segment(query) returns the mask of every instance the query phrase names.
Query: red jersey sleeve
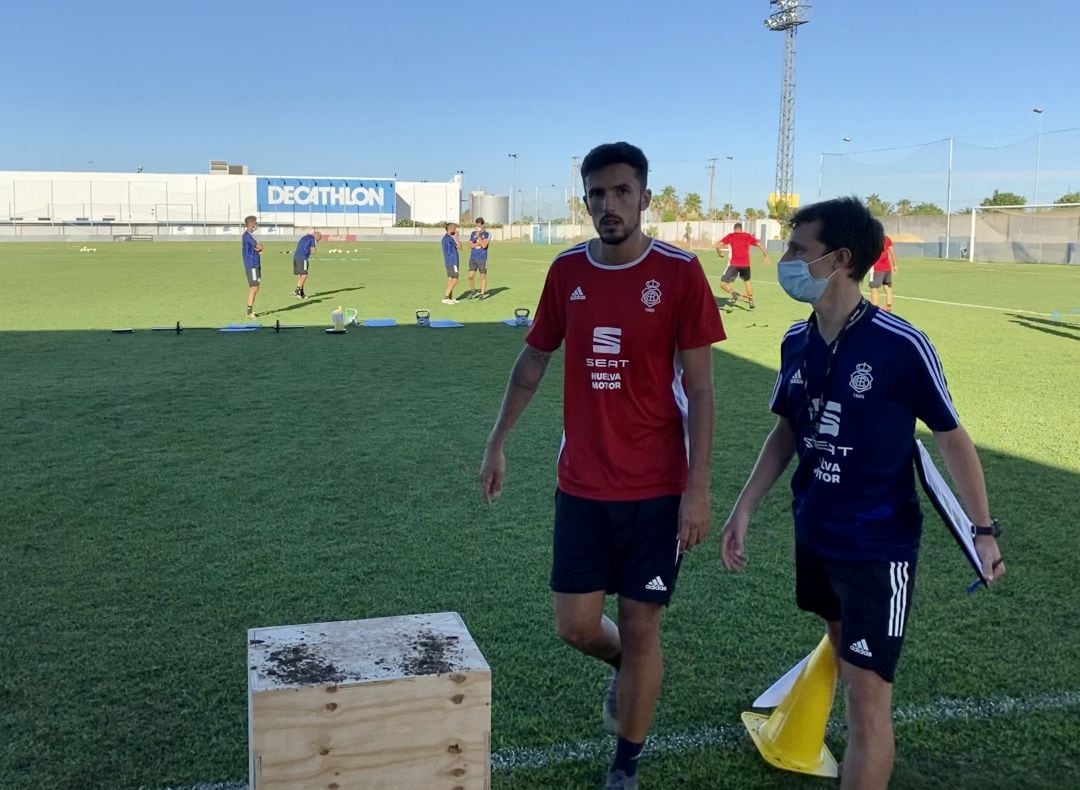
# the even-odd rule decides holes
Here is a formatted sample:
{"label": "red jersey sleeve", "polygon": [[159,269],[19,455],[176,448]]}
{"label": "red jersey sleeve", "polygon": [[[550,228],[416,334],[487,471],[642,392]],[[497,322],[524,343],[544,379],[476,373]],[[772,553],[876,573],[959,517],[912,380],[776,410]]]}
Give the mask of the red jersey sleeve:
{"label": "red jersey sleeve", "polygon": [[720,241],[721,244],[730,244],[733,234],[729,233],[723,237]]}
{"label": "red jersey sleeve", "polygon": [[726,338],[716,301],[699,260],[695,257],[686,265],[687,269],[680,287],[678,321],[676,333],[676,342],[679,349],[691,349],[710,345]]}
{"label": "red jersey sleeve", "polygon": [[566,322],[565,307],[565,296],[560,298],[558,267],[554,264],[549,270],[536,312],[534,322],[524,342],[540,351],[552,352],[559,348],[564,339]]}

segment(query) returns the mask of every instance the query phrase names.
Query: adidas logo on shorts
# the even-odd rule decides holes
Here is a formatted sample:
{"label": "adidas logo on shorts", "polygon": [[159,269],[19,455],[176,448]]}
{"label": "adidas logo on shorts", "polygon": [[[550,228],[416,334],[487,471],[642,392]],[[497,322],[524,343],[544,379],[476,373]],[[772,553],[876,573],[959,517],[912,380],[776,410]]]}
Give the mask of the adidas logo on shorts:
{"label": "adidas logo on shorts", "polygon": [[661,577],[657,576],[645,585],[645,589],[651,591],[667,592],[668,588],[664,584]]}
{"label": "adidas logo on shorts", "polygon": [[865,657],[869,658],[874,657],[865,639],[862,639],[855,642],[849,646],[849,650]]}

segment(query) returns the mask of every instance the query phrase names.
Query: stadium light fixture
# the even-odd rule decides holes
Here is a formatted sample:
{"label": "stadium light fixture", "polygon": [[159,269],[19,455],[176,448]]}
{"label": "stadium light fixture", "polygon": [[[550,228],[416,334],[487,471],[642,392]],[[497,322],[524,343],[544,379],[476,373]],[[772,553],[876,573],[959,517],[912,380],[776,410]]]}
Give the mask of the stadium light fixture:
{"label": "stadium light fixture", "polygon": [[809,22],[809,3],[804,0],[769,0],[773,11],[764,21],[766,28],[776,32],[783,32],[785,36],[784,65],[781,93],[781,109],[777,149],[775,194],[785,200],[790,198],[793,187],[794,155],[795,50],[796,34],[798,27]]}
{"label": "stadium light fixture", "polygon": [[1040,162],[1040,150],[1043,109],[1037,106],[1032,109],[1037,117],[1037,126],[1035,140],[1035,169],[1033,196],[1032,205],[1038,205],[1038,195]]}
{"label": "stadium light fixture", "polygon": [[512,176],[508,210],[508,220],[512,228],[514,222],[514,195],[516,187],[516,164],[520,154],[514,153],[508,153],[508,158],[512,159]]}

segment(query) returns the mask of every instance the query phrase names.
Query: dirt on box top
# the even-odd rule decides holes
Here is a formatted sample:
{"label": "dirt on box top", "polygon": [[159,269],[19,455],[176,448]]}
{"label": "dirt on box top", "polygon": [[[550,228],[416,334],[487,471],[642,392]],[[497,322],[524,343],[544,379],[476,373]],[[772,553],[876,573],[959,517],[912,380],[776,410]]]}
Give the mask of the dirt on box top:
{"label": "dirt on box top", "polygon": [[415,676],[446,673],[454,671],[456,663],[460,662],[460,649],[457,636],[448,636],[429,631],[420,631],[411,647],[412,652],[402,658],[402,671],[408,676]]}
{"label": "dirt on box top", "polygon": [[306,685],[340,683],[346,679],[344,674],[336,667],[314,652],[305,644],[286,646],[271,652],[268,657],[266,674],[282,682]]}

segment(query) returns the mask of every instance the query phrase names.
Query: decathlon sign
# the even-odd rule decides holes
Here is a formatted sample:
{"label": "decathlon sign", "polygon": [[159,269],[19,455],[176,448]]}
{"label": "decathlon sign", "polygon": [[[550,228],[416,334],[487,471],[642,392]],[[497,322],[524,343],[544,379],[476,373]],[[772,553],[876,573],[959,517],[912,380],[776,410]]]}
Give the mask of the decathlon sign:
{"label": "decathlon sign", "polygon": [[362,179],[257,178],[257,199],[259,212],[395,214],[395,182],[391,180]]}

